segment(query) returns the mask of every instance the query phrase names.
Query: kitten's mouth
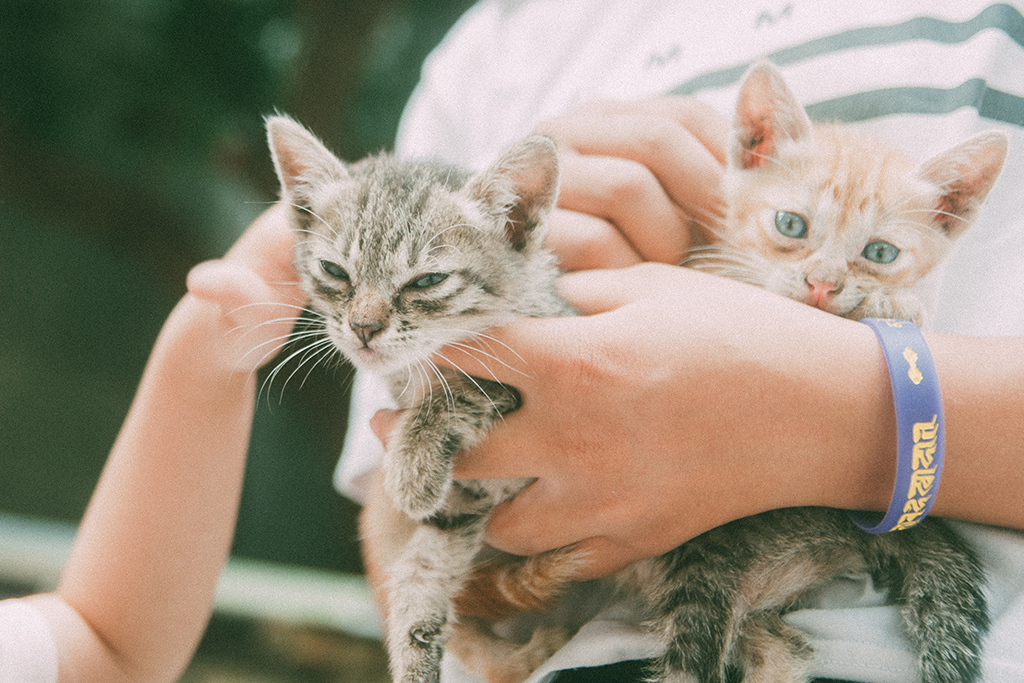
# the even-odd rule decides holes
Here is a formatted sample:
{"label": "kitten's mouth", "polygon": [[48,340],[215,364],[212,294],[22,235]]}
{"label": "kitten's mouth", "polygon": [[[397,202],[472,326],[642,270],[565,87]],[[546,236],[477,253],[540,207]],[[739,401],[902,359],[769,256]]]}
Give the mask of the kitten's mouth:
{"label": "kitten's mouth", "polygon": [[367,345],[360,347],[353,352],[355,365],[368,365],[379,366],[385,364],[386,360],[385,355],[378,350]]}

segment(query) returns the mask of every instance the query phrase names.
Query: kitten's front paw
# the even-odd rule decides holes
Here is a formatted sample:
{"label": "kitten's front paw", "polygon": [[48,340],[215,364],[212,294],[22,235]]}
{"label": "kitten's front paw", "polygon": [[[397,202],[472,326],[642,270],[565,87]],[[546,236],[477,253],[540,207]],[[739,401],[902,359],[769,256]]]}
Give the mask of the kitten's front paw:
{"label": "kitten's front paw", "polygon": [[405,473],[398,473],[391,477],[385,477],[385,489],[398,509],[411,518],[417,521],[422,521],[432,516],[442,508],[452,484],[449,476],[432,482],[426,479],[418,479]]}
{"label": "kitten's front paw", "polygon": [[443,505],[452,486],[451,471],[454,455],[459,450],[458,439],[446,439],[440,443],[409,438],[389,450],[385,467],[384,487],[386,491],[398,509],[413,519],[421,521],[436,513]]}
{"label": "kitten's front paw", "polygon": [[844,317],[854,320],[860,320],[864,318],[887,318],[908,320],[920,326],[924,317],[923,306],[918,298],[911,293],[895,292],[874,292],[866,297],[860,305]]}

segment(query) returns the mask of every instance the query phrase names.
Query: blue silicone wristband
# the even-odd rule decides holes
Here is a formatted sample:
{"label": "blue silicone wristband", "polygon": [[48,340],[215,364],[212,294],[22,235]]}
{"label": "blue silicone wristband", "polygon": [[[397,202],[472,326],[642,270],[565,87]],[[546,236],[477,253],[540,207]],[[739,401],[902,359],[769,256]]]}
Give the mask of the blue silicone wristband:
{"label": "blue silicone wristband", "polygon": [[880,342],[888,367],[895,407],[897,426],[897,471],[892,498],[887,512],[879,522],[877,513],[849,512],[853,522],[869,533],[880,533],[911,528],[923,520],[930,510],[939,487],[944,453],[944,423],[941,395],[933,361],[926,343],[918,328],[910,321],[871,318],[860,321],[871,327]]}

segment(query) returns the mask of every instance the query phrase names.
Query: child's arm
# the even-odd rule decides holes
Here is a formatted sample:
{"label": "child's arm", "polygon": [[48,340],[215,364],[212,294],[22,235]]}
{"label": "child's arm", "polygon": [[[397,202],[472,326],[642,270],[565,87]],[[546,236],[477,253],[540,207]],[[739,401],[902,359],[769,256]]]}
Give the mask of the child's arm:
{"label": "child's arm", "polygon": [[292,237],[278,207],[256,221],[223,260],[200,265],[189,276],[190,293],[178,304],[163,327],[130,410],[92,498],[57,591],[30,599],[49,621],[57,643],[61,683],[111,681],[175,681],[191,657],[210,616],[215,587],[231,545],[254,406],[256,369],[278,351],[303,302],[291,264]]}

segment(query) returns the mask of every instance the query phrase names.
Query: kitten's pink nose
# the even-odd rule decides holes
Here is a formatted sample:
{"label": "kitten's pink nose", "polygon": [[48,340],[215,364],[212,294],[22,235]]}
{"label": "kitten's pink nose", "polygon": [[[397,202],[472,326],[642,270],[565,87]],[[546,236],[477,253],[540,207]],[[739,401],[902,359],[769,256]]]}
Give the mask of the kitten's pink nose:
{"label": "kitten's pink nose", "polygon": [[366,348],[374,335],[385,327],[384,323],[379,321],[361,322],[351,321],[350,326],[362,343]]}
{"label": "kitten's pink nose", "polygon": [[819,280],[813,278],[807,277],[805,281],[811,289],[808,299],[809,304],[822,309],[828,302],[831,296],[839,291],[840,286],[835,283]]}

